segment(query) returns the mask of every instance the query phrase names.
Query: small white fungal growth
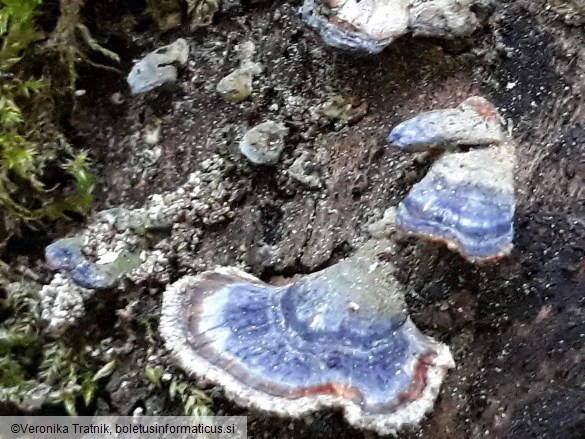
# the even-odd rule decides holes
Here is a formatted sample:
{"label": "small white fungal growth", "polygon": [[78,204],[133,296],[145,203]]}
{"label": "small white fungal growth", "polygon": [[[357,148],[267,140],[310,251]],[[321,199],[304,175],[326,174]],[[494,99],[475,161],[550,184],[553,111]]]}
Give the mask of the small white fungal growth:
{"label": "small white fungal growth", "polygon": [[68,278],[58,272],[53,278],[50,284],[44,285],[40,292],[41,299],[40,303],[41,311],[41,318],[48,322],[48,331],[57,335],[74,324],[86,313],[84,302],[94,294],[95,290],[86,289],[78,286]]}

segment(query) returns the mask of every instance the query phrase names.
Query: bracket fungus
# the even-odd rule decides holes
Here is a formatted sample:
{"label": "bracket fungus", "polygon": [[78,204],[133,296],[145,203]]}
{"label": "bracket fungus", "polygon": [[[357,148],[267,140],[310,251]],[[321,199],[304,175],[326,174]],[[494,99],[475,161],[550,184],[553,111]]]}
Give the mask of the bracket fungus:
{"label": "bracket fungus", "polygon": [[334,47],[352,50],[361,50],[371,53],[378,53],[399,37],[411,32],[415,35],[446,38],[470,36],[479,24],[477,18],[471,10],[471,2],[464,0],[305,0],[302,9],[302,16],[305,23],[319,33],[326,43]]}
{"label": "bracket fungus", "polygon": [[189,53],[189,46],[186,40],[179,38],[173,43],[159,48],[147,54],[133,66],[127,78],[128,83],[132,94],[139,94],[147,92],[156,88],[168,82],[176,82],[178,75],[178,65],[183,66],[187,64]]}
{"label": "bracket fungus", "polygon": [[423,151],[430,148],[439,147],[446,147],[456,145],[487,145],[495,143],[501,143],[504,139],[499,116],[494,106],[484,98],[478,96],[474,96],[467,99],[454,109],[446,109],[424,112],[398,125],[393,129],[388,137],[388,141],[394,146],[406,151],[413,152]]}
{"label": "bracket fungus", "polygon": [[252,163],[259,165],[273,165],[277,163],[285,147],[284,139],[290,130],[284,125],[274,121],[266,121],[255,126],[247,131],[240,142],[239,147],[241,153]]}
{"label": "bracket fungus", "polygon": [[261,74],[264,68],[261,63],[253,62],[252,59],[256,52],[256,47],[250,40],[237,46],[236,49],[241,62],[238,68],[220,80],[216,87],[216,91],[228,102],[235,103],[241,102],[249,98],[252,92],[253,84],[253,78]]}
{"label": "bracket fungus", "polygon": [[78,237],[64,238],[56,241],[45,248],[45,258],[47,263],[52,269],[61,271],[77,285],[87,289],[105,289],[114,287],[121,276],[138,267],[141,263],[139,256],[128,251],[114,252],[105,255],[98,261],[92,262],[86,258],[82,251],[83,239]]}
{"label": "bracket fungus", "polygon": [[513,219],[515,207],[514,186],[515,146],[513,140],[505,137],[501,129],[498,115],[494,107],[483,98],[472,97],[455,109],[439,110],[421,114],[395,127],[388,139],[399,148],[409,151],[420,151],[440,146],[447,148],[459,145],[483,145],[465,152],[450,151],[445,153],[434,163],[426,176],[415,185],[398,207],[396,219],[396,227],[411,234],[444,242],[472,262],[497,259],[508,254],[512,248],[513,230]]}
{"label": "bracket fungus", "polygon": [[417,426],[433,406],[445,374],[454,364],[448,347],[422,334],[405,312],[403,289],[394,277],[392,264],[379,258],[392,244],[388,241],[370,241],[353,256],[319,272],[304,277],[286,286],[272,286],[236,268],[226,267],[183,278],[168,287],[164,294],[160,329],[166,344],[181,367],[190,374],[221,385],[229,397],[239,404],[288,417],[299,417],[324,408],[341,408],[348,422],[358,428],[373,430],[381,434],[395,433],[404,428]]}

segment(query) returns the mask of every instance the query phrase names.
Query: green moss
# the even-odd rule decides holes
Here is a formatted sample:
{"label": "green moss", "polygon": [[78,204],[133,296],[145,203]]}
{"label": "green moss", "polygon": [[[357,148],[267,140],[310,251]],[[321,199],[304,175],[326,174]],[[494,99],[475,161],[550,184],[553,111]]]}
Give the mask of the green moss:
{"label": "green moss", "polygon": [[116,365],[114,359],[106,363],[88,354],[94,349],[90,346],[74,348],[75,344],[65,336],[53,341],[43,335],[39,312],[39,285],[30,281],[10,282],[0,280],[0,286],[5,292],[6,299],[0,302],[0,310],[12,316],[0,324],[0,404],[9,404],[26,411],[38,409],[45,405],[62,405],[69,414],[76,415],[78,406],[91,404],[95,397],[100,381],[112,373]]}
{"label": "green moss", "polygon": [[171,400],[178,401],[183,405],[184,415],[194,417],[211,416],[212,414],[211,409],[212,399],[202,390],[189,383],[181,381],[173,380],[170,384],[168,393]]}
{"label": "green moss", "polygon": [[35,28],[35,13],[36,9],[42,2],[42,0],[0,0],[0,38],[2,38],[2,42],[0,50],[0,71],[6,71],[20,60],[23,51],[34,41],[38,38],[38,34]]}
{"label": "green moss", "polygon": [[[89,161],[86,153],[76,153],[60,133],[53,120],[55,106],[52,97],[55,92],[50,79],[29,79],[23,65],[36,62],[32,45],[40,38],[35,26],[35,14],[43,0],[0,0],[0,83],[0,248],[13,233],[19,232],[23,224],[38,228],[42,221],[66,217],[71,212],[84,213],[91,206],[93,183],[88,171]],[[62,169],[62,174],[48,187],[46,170]]]}

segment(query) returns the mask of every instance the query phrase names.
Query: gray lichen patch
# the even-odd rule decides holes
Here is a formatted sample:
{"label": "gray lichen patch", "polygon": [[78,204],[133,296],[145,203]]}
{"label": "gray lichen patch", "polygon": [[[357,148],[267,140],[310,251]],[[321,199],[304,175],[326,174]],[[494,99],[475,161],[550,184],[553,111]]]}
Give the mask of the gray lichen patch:
{"label": "gray lichen patch", "polygon": [[319,172],[319,166],[314,159],[308,153],[304,152],[298,157],[294,161],[290,167],[286,171],[289,176],[296,181],[310,188],[317,188],[321,187],[321,178]]}
{"label": "gray lichen patch", "polygon": [[326,101],[318,106],[312,107],[310,111],[312,116],[316,120],[322,118],[341,122],[343,124],[353,124],[358,122],[365,117],[368,111],[368,103],[354,96],[349,96],[345,97],[340,95],[333,95]]}
{"label": "gray lichen patch", "polygon": [[424,36],[450,38],[457,37],[463,37],[471,35],[479,25],[477,18],[470,8],[473,3],[472,0],[415,0],[411,2],[409,14],[409,28],[415,36]]}
{"label": "gray lichen patch", "polygon": [[189,17],[190,25],[191,30],[195,30],[201,27],[209,26],[212,22],[214,15],[217,11],[219,6],[219,0],[186,0],[187,6],[187,13]]}

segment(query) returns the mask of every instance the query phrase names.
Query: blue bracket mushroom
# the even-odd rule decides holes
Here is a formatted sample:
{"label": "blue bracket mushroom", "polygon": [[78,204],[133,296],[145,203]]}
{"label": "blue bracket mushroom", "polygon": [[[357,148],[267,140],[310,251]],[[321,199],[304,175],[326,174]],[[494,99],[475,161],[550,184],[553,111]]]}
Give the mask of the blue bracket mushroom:
{"label": "blue bracket mushroom", "polygon": [[126,251],[111,254],[111,260],[91,262],[82,252],[83,242],[82,237],[71,237],[58,240],[46,247],[45,252],[45,258],[49,267],[62,272],[78,286],[89,289],[105,289],[114,287],[122,275],[138,267],[142,262],[139,255]]}
{"label": "blue bracket mushroom", "polygon": [[183,278],[167,288],[164,294],[160,331],[168,347],[182,368],[191,375],[219,384],[230,398],[242,405],[289,417],[299,417],[324,408],[341,408],[350,425],[384,434],[395,433],[404,428],[417,426],[432,408],[447,370],[454,366],[448,347],[422,334],[405,312],[403,288],[393,275],[394,265],[378,256],[392,250],[392,241],[369,241],[353,256],[319,272],[304,277],[286,286],[271,286],[237,268],[226,267]]}
{"label": "blue bracket mushroom", "polygon": [[[398,207],[396,218],[396,226],[409,234],[443,242],[472,262],[495,260],[508,254],[512,250],[513,230],[513,220],[515,208],[514,186],[515,142],[503,134],[496,109],[482,97],[470,97],[455,109],[436,110],[420,114],[400,124],[392,130],[388,138],[392,145],[406,151],[423,151],[435,148],[448,149],[432,166],[427,175],[415,185]],[[467,152],[454,150],[458,145],[475,146]]]}
{"label": "blue bracket mushroom", "polygon": [[302,17],[306,24],[320,34],[326,43],[337,48],[378,53],[402,35],[409,33],[422,36],[448,38],[470,36],[478,26],[478,19],[471,9],[469,3],[458,0],[305,0],[302,9]]}

